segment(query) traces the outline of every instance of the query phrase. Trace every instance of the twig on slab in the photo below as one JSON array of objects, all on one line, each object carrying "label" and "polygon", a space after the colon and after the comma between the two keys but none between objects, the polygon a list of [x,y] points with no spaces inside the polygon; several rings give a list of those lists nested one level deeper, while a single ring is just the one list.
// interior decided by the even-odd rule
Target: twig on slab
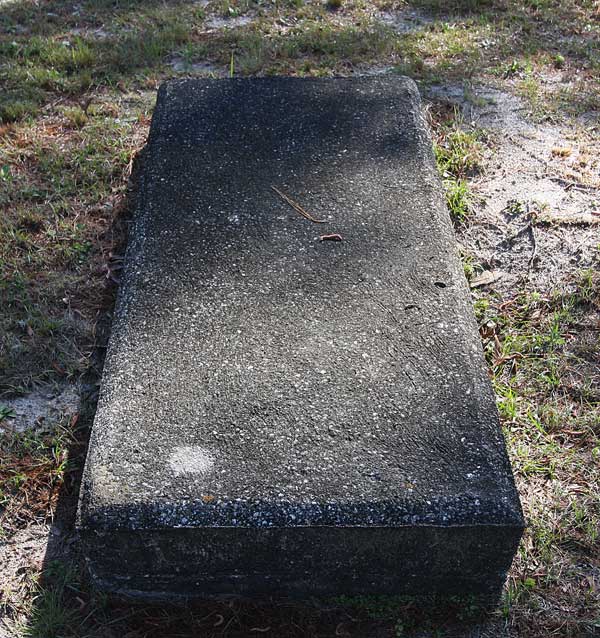
[{"label": "twig on slab", "polygon": [[284,193],[276,187],[272,185],[271,189],[275,192],[287,203],[295,210],[301,215],[310,221],[314,223],[326,223],[326,220],[319,220],[315,218],[298,204],[298,203]]}]

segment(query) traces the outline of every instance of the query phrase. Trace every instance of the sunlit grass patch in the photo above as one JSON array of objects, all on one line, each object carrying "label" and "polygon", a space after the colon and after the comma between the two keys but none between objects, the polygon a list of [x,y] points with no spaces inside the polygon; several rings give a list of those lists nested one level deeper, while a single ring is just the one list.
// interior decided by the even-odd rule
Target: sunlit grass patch
[{"label": "sunlit grass patch", "polygon": [[[18,631],[18,635],[23,638],[59,638],[66,635],[73,636],[72,630],[81,623],[82,619],[77,606],[76,595],[80,593],[78,575],[74,566],[55,561],[49,562],[42,575],[28,582],[29,598],[25,603],[27,615],[26,620],[14,623],[13,628]],[[5,604],[10,605],[11,592],[6,592],[8,599]]]},{"label": "sunlit grass patch", "polygon": [[37,519],[45,520],[58,497],[60,487],[67,469],[68,457],[67,447],[72,441],[74,423],[69,421],[45,424],[42,432],[0,433],[0,526],[6,531],[24,526]]},{"label": "sunlit grass patch", "polygon": [[393,56],[398,48],[395,36],[385,25],[375,24],[356,26],[338,26],[309,21],[282,34],[272,30],[265,23],[221,34],[208,49],[204,42],[188,47],[187,54],[191,61],[207,57],[223,65],[228,65],[233,54],[235,75],[259,75],[279,73],[294,73],[299,74],[324,72],[330,74],[359,65]]},{"label": "sunlit grass patch", "polygon": [[149,15],[136,26],[128,25],[101,39],[90,36],[52,36],[16,37],[8,41],[0,41],[0,80],[6,89],[0,96],[0,122],[12,122],[34,114],[56,94],[65,94],[75,97],[80,96],[93,87],[113,85],[123,81],[128,82],[135,73],[165,62],[166,57],[179,51],[192,37],[191,28],[178,17],[169,14],[153,19]]},{"label": "sunlit grass patch", "polygon": [[0,297],[3,311],[0,317],[0,391],[20,393],[37,384],[60,378],[73,380],[88,367],[87,357],[93,340],[85,296],[97,292],[106,283],[100,265],[110,257],[102,254],[102,246],[111,242],[105,235],[126,185],[124,179],[130,169],[136,142],[134,125],[139,126],[137,117],[125,122],[105,117],[99,106],[76,130],[56,119],[43,125],[21,123],[5,135],[3,150],[3,197],[7,207],[0,220]]},{"label": "sunlit grass patch", "polygon": [[[584,271],[558,284],[552,295],[526,292],[500,304],[494,299],[481,299],[477,304],[479,320],[512,462],[528,519],[528,526],[505,597],[507,618],[517,608],[514,622],[523,628],[534,625],[541,631],[552,631],[559,627],[567,635],[585,635],[592,618],[600,613],[597,585],[592,578],[585,587],[576,578],[586,560],[592,566],[598,559],[598,531],[600,527],[600,466],[597,462],[600,448],[600,368],[586,346],[591,335],[597,347],[600,343],[592,327],[600,305],[600,280],[595,272]],[[572,610],[568,619],[551,612],[538,616],[546,601],[560,598],[559,587]],[[574,606],[578,599],[587,601],[578,610]]]},{"label": "sunlit grass patch", "polygon": [[466,223],[471,212],[473,203],[473,197],[468,184],[468,178],[473,176],[481,169],[485,138],[484,132],[466,124],[457,110],[450,114],[441,114],[442,119],[436,122],[434,142],[434,149],[437,167],[441,175],[446,197],[446,201],[451,218],[458,225]]}]

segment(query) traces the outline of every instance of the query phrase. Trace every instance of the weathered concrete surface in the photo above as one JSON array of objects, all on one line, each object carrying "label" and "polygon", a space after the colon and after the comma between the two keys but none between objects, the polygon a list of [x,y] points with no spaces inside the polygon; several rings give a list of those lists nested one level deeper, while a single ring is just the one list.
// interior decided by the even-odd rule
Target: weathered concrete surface
[{"label": "weathered concrete surface", "polygon": [[[396,76],[358,79],[270,79],[174,82],[161,87],[148,143],[136,215],[84,478],[79,517],[93,579],[103,589],[147,596],[200,595],[220,593],[303,595],[341,593],[470,593],[497,596],[521,534],[523,521],[466,288],[413,82]],[[326,224],[315,224],[298,214],[270,189],[273,184]],[[319,234],[340,233],[342,242],[319,242]]]}]

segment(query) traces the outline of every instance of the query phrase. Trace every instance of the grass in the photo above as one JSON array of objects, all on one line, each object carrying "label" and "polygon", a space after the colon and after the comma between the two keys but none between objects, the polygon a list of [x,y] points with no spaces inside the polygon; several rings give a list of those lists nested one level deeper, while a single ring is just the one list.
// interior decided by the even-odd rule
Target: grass
[{"label": "grass", "polygon": [[[600,427],[599,371],[596,356],[600,342],[594,324],[600,305],[600,279],[596,272],[584,271],[558,286],[550,296],[524,294],[497,306],[490,300],[480,300],[478,312],[488,359],[516,475],[529,519],[529,525],[506,596],[506,615],[512,614],[518,630],[524,632],[534,626],[540,634],[562,631],[562,635],[593,635],[600,615],[600,600],[592,573],[599,558],[598,534],[600,529],[600,467],[597,462]],[[562,591],[574,602],[571,615],[565,618],[559,609],[548,608],[548,598]]]},{"label": "grass", "polygon": [[472,209],[473,197],[468,184],[468,179],[478,174],[482,167],[482,159],[485,142],[485,133],[471,126],[467,126],[456,109],[438,108],[433,115],[434,147],[436,163],[441,176],[446,196],[446,203],[452,219],[455,224],[460,225],[467,223],[469,215]]},{"label": "grass", "polygon": [[39,433],[27,432],[0,438],[0,498],[2,526],[5,531],[18,529],[40,519],[46,521],[55,507],[67,468],[69,445],[72,441],[74,423],[58,423],[52,425],[52,431]]},{"label": "grass", "polygon": [[30,616],[28,622],[22,629],[23,638],[56,638],[70,632],[73,625],[81,620],[76,608],[69,604],[69,593],[73,599],[72,592],[78,593],[77,575],[72,567],[59,562],[54,562],[49,564],[45,571],[43,583],[36,583],[35,594],[32,598]]},{"label": "grass", "polygon": [[[50,5],[24,0],[0,5],[0,425],[10,420],[9,400],[41,386],[98,380],[94,354],[104,314],[111,309],[127,224],[127,182],[135,155],[145,139],[157,86],[166,79],[188,74],[174,70],[174,60],[206,65],[207,73],[222,76],[285,74],[323,77],[383,68],[410,75],[424,86],[437,82],[463,84],[466,99],[476,100],[470,86],[483,81],[524,97],[532,119],[561,120],[600,110],[600,20],[593,0],[416,0],[411,2],[351,0],[333,3],[296,0],[212,0],[206,7],[192,2],[58,0]],[[525,283],[503,298],[478,288],[475,307],[513,464],[530,525],[512,571],[497,618],[512,636],[593,635],[600,627],[598,586],[600,425],[597,355],[598,273],[574,271],[552,291],[534,291]],[[336,601],[326,608],[266,604],[247,607],[217,603],[187,610],[109,602],[89,592],[80,574],[59,563],[48,565],[43,578],[29,574],[24,592],[4,592],[0,610],[25,636],[86,636],[248,635],[247,628],[277,635],[344,635],[347,626],[405,636],[430,622],[406,601]],[[32,523],[51,520],[60,496],[74,503],[89,417],[75,423],[58,421],[38,434],[0,435],[0,518],[7,538]],[[493,144],[483,132],[440,103],[431,116],[437,162],[444,182],[450,214],[458,229],[468,228],[476,202],[470,185],[493,153]],[[426,19],[402,34],[378,20],[378,12],[404,8],[423,11]],[[465,252],[464,271],[472,279],[482,268]],[[464,602],[455,606],[453,621],[470,610]],[[210,18],[223,19],[225,28],[210,27]],[[441,636],[450,620],[437,616]],[[242,15],[252,20],[244,25],[231,22]]]},{"label": "grass", "polygon": [[55,117],[46,119],[41,126],[33,122],[24,122],[19,128],[6,131],[2,141],[3,158],[8,167],[4,191],[6,212],[0,219],[0,288],[4,311],[0,317],[0,392],[22,392],[40,382],[74,378],[86,369],[92,337],[87,319],[94,310],[92,297],[98,298],[102,280],[97,274],[109,257],[111,241],[111,226],[121,210],[122,198],[135,147],[134,126],[145,121],[145,104],[133,121],[119,121],[105,117],[111,106],[104,104],[88,108],[85,124],[73,126],[73,112],[59,112]]}]

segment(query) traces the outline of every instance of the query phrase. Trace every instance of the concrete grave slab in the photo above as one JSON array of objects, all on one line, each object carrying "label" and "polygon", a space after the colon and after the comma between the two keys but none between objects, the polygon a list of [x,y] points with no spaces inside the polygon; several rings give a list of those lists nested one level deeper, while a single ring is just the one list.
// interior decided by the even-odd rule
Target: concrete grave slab
[{"label": "concrete grave slab", "polygon": [[[523,530],[523,521],[476,327],[415,86],[409,79],[391,76],[347,79],[249,79],[173,81],[161,87],[144,158],[138,202],[85,471],[78,520],[93,581],[104,590],[148,597],[180,597],[231,594],[327,595],[344,593],[467,594],[497,597]],[[309,221],[270,187],[292,199],[321,224]],[[319,241],[326,234],[338,234],[343,241]]]}]

